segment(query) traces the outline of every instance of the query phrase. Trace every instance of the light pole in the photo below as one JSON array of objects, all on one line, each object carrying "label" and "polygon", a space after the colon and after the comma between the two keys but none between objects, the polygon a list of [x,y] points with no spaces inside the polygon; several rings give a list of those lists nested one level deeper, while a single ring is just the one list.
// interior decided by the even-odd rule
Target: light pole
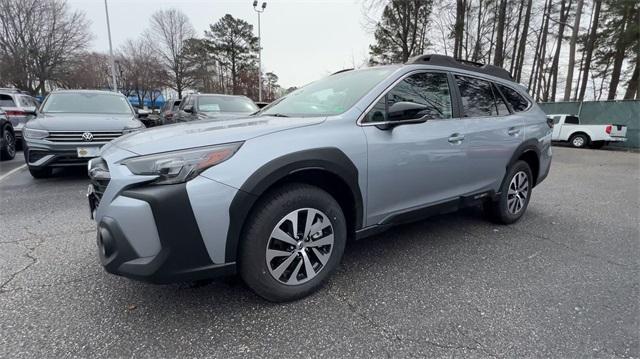
[{"label": "light pole", "polygon": [[115,61],[113,53],[110,26],[108,8],[107,4],[107,0],[104,1],[105,6],[105,10],[106,18],[108,33],[109,46],[111,61],[111,70],[112,74],[113,88],[114,92],[118,92],[116,80],[116,76]]},{"label": "light pole", "polygon": [[259,9],[258,4],[258,0],[254,0],[253,5],[254,10],[258,13],[258,36],[259,58],[258,81],[259,97],[259,101],[262,102],[262,90],[261,86],[262,82],[261,71],[261,44],[260,21],[260,16],[263,11],[264,13],[267,3],[264,1]]}]

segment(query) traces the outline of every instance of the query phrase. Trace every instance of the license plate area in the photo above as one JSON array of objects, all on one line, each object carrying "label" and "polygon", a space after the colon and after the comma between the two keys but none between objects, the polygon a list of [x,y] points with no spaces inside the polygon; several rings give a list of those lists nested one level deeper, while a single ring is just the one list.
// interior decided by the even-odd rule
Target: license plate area
[{"label": "license plate area", "polygon": [[77,147],[77,156],[80,158],[88,158],[97,157],[99,153],[100,147],[94,146],[84,146],[82,147]]}]

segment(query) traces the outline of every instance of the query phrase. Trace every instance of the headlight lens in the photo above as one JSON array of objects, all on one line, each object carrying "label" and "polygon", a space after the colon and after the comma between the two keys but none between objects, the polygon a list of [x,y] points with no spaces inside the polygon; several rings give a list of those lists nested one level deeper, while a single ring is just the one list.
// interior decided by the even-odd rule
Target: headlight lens
[{"label": "headlight lens", "polygon": [[235,154],[242,144],[242,142],[228,144],[188,149],[132,158],[122,161],[121,164],[126,166],[133,174],[140,175],[155,175],[160,177],[153,184],[172,184],[185,182],[195,177],[205,170],[226,160]]},{"label": "headlight lens", "polygon": [[23,136],[27,138],[36,139],[41,139],[45,138],[49,136],[49,132],[45,130],[41,130],[28,128],[24,128],[23,131]]}]

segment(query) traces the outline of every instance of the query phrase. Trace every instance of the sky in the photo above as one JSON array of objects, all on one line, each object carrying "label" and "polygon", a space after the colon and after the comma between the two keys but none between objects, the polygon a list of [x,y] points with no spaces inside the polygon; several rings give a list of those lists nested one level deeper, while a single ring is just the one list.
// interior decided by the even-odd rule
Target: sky
[{"label": "sky", "polygon": [[[339,70],[346,68],[359,67],[368,57],[368,46],[373,40],[373,35],[365,28],[362,2],[353,0],[268,0],[266,10],[261,16],[262,54],[262,64],[263,72],[275,72],[279,77],[279,82],[282,87],[300,86]],[[254,25],[254,29],[257,33],[257,15],[252,6],[253,0],[220,1],[216,0],[108,0],[113,47],[117,49],[128,39],[137,38],[149,25],[149,18],[153,12],[160,9],[177,8],[184,12],[190,19],[198,36],[202,37],[206,29],[227,13],[242,19]],[[104,0],[68,0],[71,9],[84,11],[91,24],[91,31],[95,37],[88,48],[96,51],[108,53],[109,47],[104,5]]]}]

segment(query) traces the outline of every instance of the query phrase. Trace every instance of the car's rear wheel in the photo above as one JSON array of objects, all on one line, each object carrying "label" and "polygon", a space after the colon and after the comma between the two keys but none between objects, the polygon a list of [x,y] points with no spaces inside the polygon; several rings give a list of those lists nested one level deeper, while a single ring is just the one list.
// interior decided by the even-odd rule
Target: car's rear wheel
[{"label": "car's rear wheel", "polygon": [[37,168],[29,167],[29,171],[33,178],[39,179],[51,177],[52,173],[52,168],[48,167],[42,168]]},{"label": "car's rear wheel", "polygon": [[524,161],[518,161],[509,169],[506,180],[502,185],[500,190],[500,194],[497,200],[485,203],[484,208],[489,218],[496,223],[509,224],[516,222],[522,217],[526,210],[531,197],[533,178],[531,170],[528,164]]},{"label": "car's rear wheel", "polygon": [[570,141],[569,141],[572,146],[576,148],[583,148],[589,145],[589,137],[583,134],[576,134],[571,137]]},{"label": "car's rear wheel", "polygon": [[304,297],[317,290],[336,268],[340,261],[343,253],[347,235],[346,222],[341,207],[331,195],[317,187],[304,184],[289,184],[267,194],[259,201],[247,220],[243,233],[239,256],[239,267],[241,276],[250,288],[265,299],[276,302],[290,301]]},{"label": "car's rear wheel", "polygon": [[11,160],[15,158],[16,150],[16,142],[15,135],[10,131],[8,126],[4,128],[3,135],[3,140],[4,146],[0,150],[0,160]]}]

